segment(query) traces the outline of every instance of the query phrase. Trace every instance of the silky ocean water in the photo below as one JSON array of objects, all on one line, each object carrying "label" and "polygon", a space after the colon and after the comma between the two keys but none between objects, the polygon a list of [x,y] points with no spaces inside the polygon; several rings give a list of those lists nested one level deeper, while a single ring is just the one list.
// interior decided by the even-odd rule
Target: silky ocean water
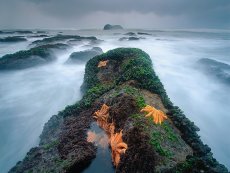
[{"label": "silky ocean water", "polygon": [[[225,31],[198,31],[141,31],[152,34],[138,41],[118,41],[127,31],[116,32],[95,30],[79,31],[61,31],[67,34],[76,34],[88,36],[95,36],[105,41],[96,46],[100,47],[105,51],[119,47],[135,47],[140,48],[149,54],[153,62],[153,67],[164,85],[168,95],[173,103],[178,106],[184,111],[186,116],[200,128],[199,134],[204,143],[207,143],[211,148],[215,158],[221,163],[230,168],[230,139],[228,135],[230,120],[230,87],[206,75],[196,67],[196,62],[201,58],[208,58],[217,60],[225,63],[230,64],[230,33]],[[23,158],[30,148],[38,144],[40,135],[44,124],[54,114],[63,109],[67,104],[72,104],[81,98],[80,87],[82,83],[84,74],[84,64],[64,66],[64,63],[70,54],[75,51],[86,49],[83,43],[65,52],[57,55],[58,61],[52,64],[45,66],[16,71],[8,71],[0,72],[0,156],[0,170],[4,173],[8,171],[15,163]],[[0,55],[15,52],[22,49],[27,49],[31,39],[27,42],[7,45],[0,45]],[[59,31],[49,31],[54,33]],[[132,30],[134,33],[138,30]]]}]

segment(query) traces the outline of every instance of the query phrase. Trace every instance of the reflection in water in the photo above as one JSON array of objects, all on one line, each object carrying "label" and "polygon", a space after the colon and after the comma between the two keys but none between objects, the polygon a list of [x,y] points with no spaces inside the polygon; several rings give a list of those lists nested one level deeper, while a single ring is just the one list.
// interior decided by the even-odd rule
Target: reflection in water
[{"label": "reflection in water", "polygon": [[111,154],[108,143],[109,141],[107,134],[104,131],[104,130],[99,127],[96,122],[92,122],[91,126],[87,133],[87,141],[92,142],[93,142],[96,147],[97,145],[97,150],[96,157],[89,166],[89,167],[84,170],[83,173],[91,173],[97,171],[95,172],[102,173],[114,173],[114,169],[111,158]]}]

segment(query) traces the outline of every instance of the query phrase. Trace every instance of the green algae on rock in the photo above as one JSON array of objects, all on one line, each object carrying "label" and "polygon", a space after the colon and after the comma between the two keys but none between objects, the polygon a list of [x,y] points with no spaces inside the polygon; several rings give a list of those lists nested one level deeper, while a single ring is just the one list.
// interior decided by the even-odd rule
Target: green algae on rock
[{"label": "green algae on rock", "polygon": [[[67,107],[57,115],[54,115],[46,124],[42,133],[39,146],[30,150],[24,160],[11,169],[9,173],[30,172],[81,172],[85,167],[89,166],[91,162],[96,156],[96,146],[92,143],[87,141],[87,132],[90,126],[93,121],[92,114],[104,104],[110,106],[108,121],[115,124],[115,132],[123,131],[123,141],[129,146],[125,154],[121,155],[121,159],[116,169],[116,173],[141,173],[164,172],[212,172],[223,173],[228,171],[224,166],[220,164],[213,158],[209,147],[202,142],[196,132],[199,130],[191,121],[187,119],[181,110],[170,101],[162,84],[152,68],[152,63],[148,55],[140,49],[130,48],[119,48],[95,57],[88,61],[85,71],[84,82],[82,86],[83,98],[75,104]],[[168,118],[162,125],[153,124],[151,119],[147,119],[140,113],[140,109],[147,104],[153,106],[167,114]],[[101,68],[97,67],[99,62],[109,60],[106,66]]]},{"label": "green algae on rock", "polygon": [[66,50],[68,47],[68,45],[59,43],[57,44],[49,44],[32,48],[28,50],[21,51],[11,54],[4,55],[1,59],[0,57],[0,70],[10,70],[23,69],[36,66],[47,64],[56,60],[56,58],[53,53],[52,51],[53,49],[62,50]]}]

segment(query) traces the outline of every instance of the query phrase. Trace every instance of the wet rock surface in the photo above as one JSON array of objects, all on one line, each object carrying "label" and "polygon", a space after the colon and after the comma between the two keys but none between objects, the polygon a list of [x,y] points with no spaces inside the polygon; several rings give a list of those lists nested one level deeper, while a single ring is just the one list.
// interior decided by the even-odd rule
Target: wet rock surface
[{"label": "wet rock surface", "polygon": [[[182,111],[171,103],[159,79],[153,71],[150,59],[146,53],[138,49],[124,48],[119,48],[95,57],[88,61],[82,89],[84,93],[82,100],[73,105],[65,107],[66,109],[51,118],[45,126],[41,137],[41,141],[39,146],[30,150],[24,160],[11,169],[9,173],[30,172],[70,172],[68,173],[82,172],[91,162],[96,156],[96,147],[94,143],[87,140],[87,133],[90,128],[90,124],[95,121],[93,117],[94,112],[100,109],[103,104],[109,105],[109,116],[108,121],[115,124],[115,132],[119,132],[123,129],[123,140],[128,147],[125,153],[121,154],[121,159],[116,169],[116,173],[141,173],[164,172],[210,172],[223,173],[228,172],[226,168],[220,164],[213,158],[209,147],[203,144],[196,132],[199,130],[191,121],[186,118]],[[144,113],[139,112],[146,104],[153,106],[167,114],[168,118],[161,124],[155,124],[151,118],[146,118]],[[98,62],[109,60],[106,66],[98,68]]]},{"label": "wet rock surface", "polygon": [[56,57],[52,50],[54,49],[59,50],[66,50],[68,47],[68,45],[64,44],[52,44],[54,45],[49,44],[47,45],[39,46],[34,48],[28,49],[30,50],[21,51],[11,54],[4,55],[4,56],[0,58],[0,70],[14,70],[23,69],[36,66],[43,65],[50,63],[56,60]]},{"label": "wet rock surface", "polygon": [[81,41],[85,40],[90,41],[96,41],[97,39],[98,38],[91,36],[93,37],[86,37],[75,35],[65,35],[59,34],[52,37],[46,38],[45,38],[41,40],[37,40],[31,43],[33,44],[30,45],[35,46],[39,46],[49,44],[53,44],[66,42],[70,40],[73,41]]},{"label": "wet rock surface", "polygon": [[21,36],[8,36],[10,37],[0,38],[0,42],[6,43],[10,43],[19,42],[27,41],[27,39]]},{"label": "wet rock surface", "polygon": [[66,62],[68,64],[76,64],[76,63],[78,64],[87,62],[89,60],[94,57],[103,53],[102,49],[99,47],[92,47],[94,48],[82,51],[72,53],[69,58]]},{"label": "wet rock surface", "polygon": [[123,37],[118,40],[121,41],[138,41],[136,40],[145,39],[143,37],[139,37],[131,36],[129,37]]}]

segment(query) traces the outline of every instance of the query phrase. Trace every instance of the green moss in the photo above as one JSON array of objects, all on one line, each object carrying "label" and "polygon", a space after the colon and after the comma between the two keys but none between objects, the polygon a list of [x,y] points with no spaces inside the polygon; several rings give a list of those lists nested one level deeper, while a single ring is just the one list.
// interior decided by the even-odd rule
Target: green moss
[{"label": "green moss", "polygon": [[170,141],[174,142],[178,141],[178,138],[175,134],[175,133],[172,128],[169,124],[169,123],[165,121],[165,122],[162,123],[162,126],[166,132],[167,137]]},{"label": "green moss", "polygon": [[162,141],[164,140],[164,136],[162,136],[160,132],[155,131],[151,133],[150,139],[150,143],[154,148],[156,151],[157,152],[162,156],[171,157],[172,155],[172,154],[169,150],[165,149],[161,146]]},{"label": "green moss", "polygon": [[138,108],[140,109],[146,106],[146,104],[144,98],[140,92],[139,91],[139,90],[133,87],[127,86],[125,86],[124,89],[125,93],[126,93],[133,96],[135,98]]},{"label": "green moss", "polygon": [[197,167],[196,162],[197,159],[194,157],[192,157],[188,159],[184,162],[183,163],[179,163],[172,171],[172,173],[183,173],[192,172],[193,168],[193,167]]},{"label": "green moss", "polygon": [[70,106],[67,106],[63,111],[59,112],[60,115],[65,117],[66,116],[72,115],[74,114],[78,114],[82,109],[86,109],[90,107],[95,100],[105,93],[114,88],[114,85],[112,84],[100,84],[100,83],[96,85],[88,90],[87,91],[81,100],[75,104]]},{"label": "green moss", "polygon": [[47,150],[48,150],[58,145],[59,143],[59,141],[55,140],[43,146],[44,149]]}]

